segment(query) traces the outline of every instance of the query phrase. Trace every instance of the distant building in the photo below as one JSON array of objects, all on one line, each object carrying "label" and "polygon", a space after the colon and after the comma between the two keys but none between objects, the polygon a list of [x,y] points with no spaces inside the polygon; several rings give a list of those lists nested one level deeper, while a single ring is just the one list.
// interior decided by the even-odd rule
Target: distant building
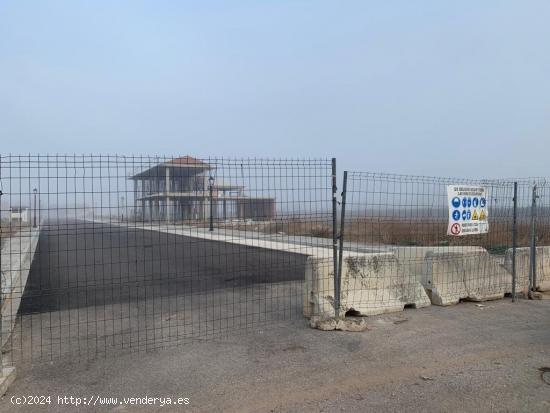
[{"label": "distant building", "polygon": [[[190,220],[200,221],[209,219],[210,214],[210,196],[209,179],[214,168],[209,164],[189,156],[184,156],[158,164],[134,175],[130,179],[134,181],[134,194],[136,214],[146,221],[164,221],[168,222]],[[275,215],[275,199],[268,197],[250,197],[245,195],[245,187],[237,185],[227,185],[213,179],[212,200],[213,214],[215,219],[243,219],[266,220],[272,219]]]},{"label": "distant building", "polygon": [[10,210],[10,219],[12,223],[27,224],[30,222],[30,212],[29,208],[20,206],[15,206],[17,207],[11,207]]}]

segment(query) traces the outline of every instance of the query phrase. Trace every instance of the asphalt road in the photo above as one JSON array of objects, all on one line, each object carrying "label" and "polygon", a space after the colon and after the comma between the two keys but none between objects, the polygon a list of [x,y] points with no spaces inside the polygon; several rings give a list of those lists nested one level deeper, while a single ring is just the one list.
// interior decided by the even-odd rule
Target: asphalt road
[{"label": "asphalt road", "polygon": [[220,289],[241,289],[251,285],[276,283],[303,279],[306,259],[304,255],[269,250],[139,229],[131,229],[83,221],[51,221],[44,224],[20,309],[20,314],[41,313],[69,309],[105,305],[144,298],[199,294]]}]

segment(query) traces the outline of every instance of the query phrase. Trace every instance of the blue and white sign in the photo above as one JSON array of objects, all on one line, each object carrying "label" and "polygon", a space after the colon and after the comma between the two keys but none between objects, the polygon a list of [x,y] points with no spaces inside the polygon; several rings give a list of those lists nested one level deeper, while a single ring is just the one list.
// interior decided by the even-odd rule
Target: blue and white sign
[{"label": "blue and white sign", "polygon": [[448,198],[449,217],[447,235],[456,236],[472,235],[488,233],[489,229],[488,218],[489,215],[486,200],[488,196],[487,191],[485,187],[461,185],[451,185],[447,186]]}]

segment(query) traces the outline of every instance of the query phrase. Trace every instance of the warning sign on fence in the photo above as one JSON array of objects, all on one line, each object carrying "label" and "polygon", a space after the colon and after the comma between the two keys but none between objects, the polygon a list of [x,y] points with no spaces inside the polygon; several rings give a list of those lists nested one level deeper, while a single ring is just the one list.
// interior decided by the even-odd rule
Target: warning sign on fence
[{"label": "warning sign on fence", "polygon": [[487,192],[485,187],[453,185],[449,185],[447,189],[448,193],[449,221],[447,235],[458,236],[480,234],[487,233],[489,229],[488,218]]}]

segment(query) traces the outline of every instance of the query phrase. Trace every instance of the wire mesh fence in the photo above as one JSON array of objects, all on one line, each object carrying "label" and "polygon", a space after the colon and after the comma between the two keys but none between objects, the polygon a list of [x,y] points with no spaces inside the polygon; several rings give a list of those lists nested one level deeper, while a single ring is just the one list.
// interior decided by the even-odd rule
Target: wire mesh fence
[{"label": "wire mesh fence", "polygon": [[[432,304],[443,305],[455,304],[461,300],[481,301],[500,298],[513,293],[528,295],[529,290],[540,289],[546,281],[549,261],[545,258],[548,251],[544,246],[550,234],[547,186],[543,180],[487,180],[453,179],[356,172],[346,172],[343,198],[345,214],[342,224],[344,246],[339,283],[341,287],[341,311],[366,315],[401,310],[406,306],[421,307]],[[538,273],[543,275],[531,286],[533,271],[529,269],[534,244],[539,245]],[[487,229],[478,234],[458,236],[452,232],[472,223]],[[484,195],[449,198],[450,189],[467,191],[481,189]],[[533,190],[537,193],[538,205],[533,204]],[[534,232],[533,218],[538,213]]]},{"label": "wire mesh fence", "polygon": [[79,155],[17,156],[0,157],[2,240],[2,343],[5,355],[15,361],[35,361],[65,358],[87,359],[124,349],[152,349],[189,340],[219,336],[285,320],[301,318],[304,303],[303,290],[307,259],[313,255],[332,268],[333,160],[280,160],[171,157]]},{"label": "wire mesh fence", "polygon": [[[313,316],[371,315],[403,310],[407,306],[449,305],[464,300],[491,300],[509,295],[526,297],[550,288],[550,210],[550,187],[543,178],[490,180],[453,179],[356,172],[345,172],[339,208],[337,207],[336,160],[281,160],[99,155],[0,156],[1,278],[1,353],[15,362],[34,362],[64,358],[84,360],[124,350],[149,350],[198,339],[220,337]],[[463,236],[454,229],[466,232],[475,229],[480,232]],[[454,192],[473,195],[450,196]]]},{"label": "wire mesh fence", "polygon": [[534,182],[532,188],[530,229],[531,227],[530,248],[519,248],[515,254],[520,258],[517,260],[518,270],[523,276],[528,278],[529,291],[550,291],[550,186],[546,179],[539,179]]}]

